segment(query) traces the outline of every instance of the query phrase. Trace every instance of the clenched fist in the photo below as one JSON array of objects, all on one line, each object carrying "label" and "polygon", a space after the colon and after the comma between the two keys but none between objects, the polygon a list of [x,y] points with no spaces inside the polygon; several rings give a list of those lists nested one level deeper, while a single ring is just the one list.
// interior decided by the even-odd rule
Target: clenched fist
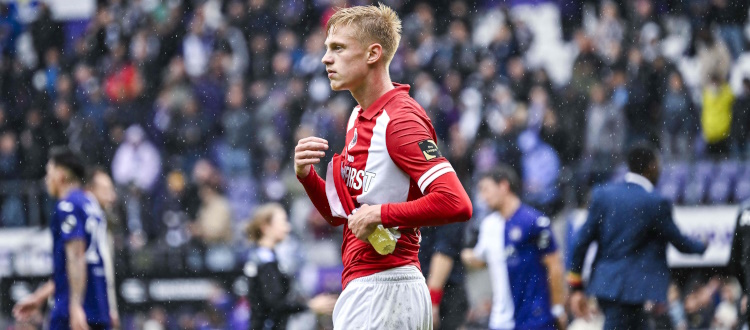
[{"label": "clenched fist", "polygon": [[328,149],[328,141],[324,139],[316,137],[307,137],[300,140],[295,148],[294,160],[295,172],[298,177],[305,178],[310,172],[310,165],[319,163],[321,158],[325,157],[325,153],[324,151]]}]

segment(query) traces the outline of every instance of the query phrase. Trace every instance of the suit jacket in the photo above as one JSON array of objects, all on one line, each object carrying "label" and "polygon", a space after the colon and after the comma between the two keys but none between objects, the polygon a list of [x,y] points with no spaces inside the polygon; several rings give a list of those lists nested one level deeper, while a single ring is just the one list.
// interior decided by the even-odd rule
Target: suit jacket
[{"label": "suit jacket", "polygon": [[647,301],[662,302],[666,300],[670,273],[667,265],[666,254],[667,243],[670,243],[683,253],[704,253],[705,245],[682,235],[672,219],[672,204],[662,197],[638,184],[625,182],[599,188],[593,191],[587,220],[574,239],[571,264],[571,271],[580,274],[582,269],[586,252],[591,242],[599,242],[586,292],[601,299],[625,303],[638,304]]},{"label": "suit jacket", "polygon": [[736,220],[736,225],[732,245],[729,266],[730,272],[736,276],[746,294],[750,292],[750,201],[746,201],[741,207]]}]

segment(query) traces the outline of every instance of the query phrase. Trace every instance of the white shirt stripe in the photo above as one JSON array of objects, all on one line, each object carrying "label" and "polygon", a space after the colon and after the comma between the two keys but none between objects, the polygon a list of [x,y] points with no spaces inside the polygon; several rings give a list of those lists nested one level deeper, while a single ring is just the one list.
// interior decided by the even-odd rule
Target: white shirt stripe
[{"label": "white shirt stripe", "polygon": [[[343,206],[336,190],[334,182],[334,175],[342,175],[339,173],[335,173],[333,168],[333,161],[328,163],[326,177],[326,186],[325,184],[326,195],[332,215],[335,217],[347,218],[348,216],[344,210]],[[341,169],[335,169],[339,171]]]},{"label": "white shirt stripe", "polygon": [[439,163],[431,168],[422,175],[418,181],[418,186],[422,186],[424,182],[428,178],[434,173],[442,169],[447,167],[451,167],[452,166],[448,163]]},{"label": "white shirt stripe", "polygon": [[375,126],[374,126],[367,157],[365,171],[375,174],[368,190],[357,196],[357,201],[361,204],[375,205],[379,204],[405,202],[408,197],[410,177],[395,164],[390,156],[386,143],[386,132],[390,117],[387,111],[383,109],[382,114],[377,117]]},{"label": "white shirt stripe", "polygon": [[423,194],[429,185],[436,179],[446,173],[455,172],[450,163],[441,163],[434,166],[422,175],[418,181],[418,185]]}]

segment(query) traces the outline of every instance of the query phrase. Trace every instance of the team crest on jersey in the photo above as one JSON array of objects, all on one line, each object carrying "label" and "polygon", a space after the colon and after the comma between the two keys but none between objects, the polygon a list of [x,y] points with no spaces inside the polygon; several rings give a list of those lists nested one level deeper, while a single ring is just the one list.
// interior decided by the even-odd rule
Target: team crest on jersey
[{"label": "team crest on jersey", "polygon": [[536,221],[537,226],[540,227],[544,228],[549,226],[551,222],[549,218],[545,216],[541,216],[543,217],[539,217]]},{"label": "team crest on jersey", "polygon": [[521,229],[518,227],[512,227],[509,232],[509,237],[511,241],[518,241],[521,239],[522,233]]},{"label": "team crest on jersey", "polygon": [[355,128],[353,137],[349,145],[348,146],[347,150],[351,150],[356,144],[358,139],[358,136],[357,129]]},{"label": "team crest on jersey", "polygon": [[436,158],[443,157],[439,150],[435,142],[431,140],[425,140],[418,143],[421,150],[426,161],[429,161]]},{"label": "team crest on jersey", "polygon": [[70,233],[77,223],[77,218],[73,215],[68,215],[63,222],[61,226],[61,229],[63,233],[68,234]]},{"label": "team crest on jersey", "polygon": [[58,208],[62,211],[67,212],[72,212],[73,210],[73,204],[70,202],[66,201],[62,201],[58,204]]}]

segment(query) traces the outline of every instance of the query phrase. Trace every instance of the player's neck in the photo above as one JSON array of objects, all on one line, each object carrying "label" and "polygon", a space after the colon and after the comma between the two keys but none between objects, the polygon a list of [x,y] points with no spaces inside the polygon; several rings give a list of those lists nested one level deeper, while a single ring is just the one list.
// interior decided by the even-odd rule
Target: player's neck
[{"label": "player's neck", "polygon": [[74,190],[80,188],[80,185],[76,184],[67,184],[62,186],[59,190],[58,199],[62,199],[67,198],[70,193]]},{"label": "player's neck", "polygon": [[357,88],[351,90],[351,93],[362,109],[367,110],[379,98],[394,88],[387,70],[379,70],[374,72]]},{"label": "player's neck", "polygon": [[257,245],[263,247],[273,250],[276,244],[275,240],[269,237],[264,237],[259,240],[258,241]]},{"label": "player's neck", "polygon": [[521,203],[520,199],[516,196],[509,196],[507,202],[502,205],[499,211],[503,217],[506,221],[510,219],[516,212],[520,207]]}]

